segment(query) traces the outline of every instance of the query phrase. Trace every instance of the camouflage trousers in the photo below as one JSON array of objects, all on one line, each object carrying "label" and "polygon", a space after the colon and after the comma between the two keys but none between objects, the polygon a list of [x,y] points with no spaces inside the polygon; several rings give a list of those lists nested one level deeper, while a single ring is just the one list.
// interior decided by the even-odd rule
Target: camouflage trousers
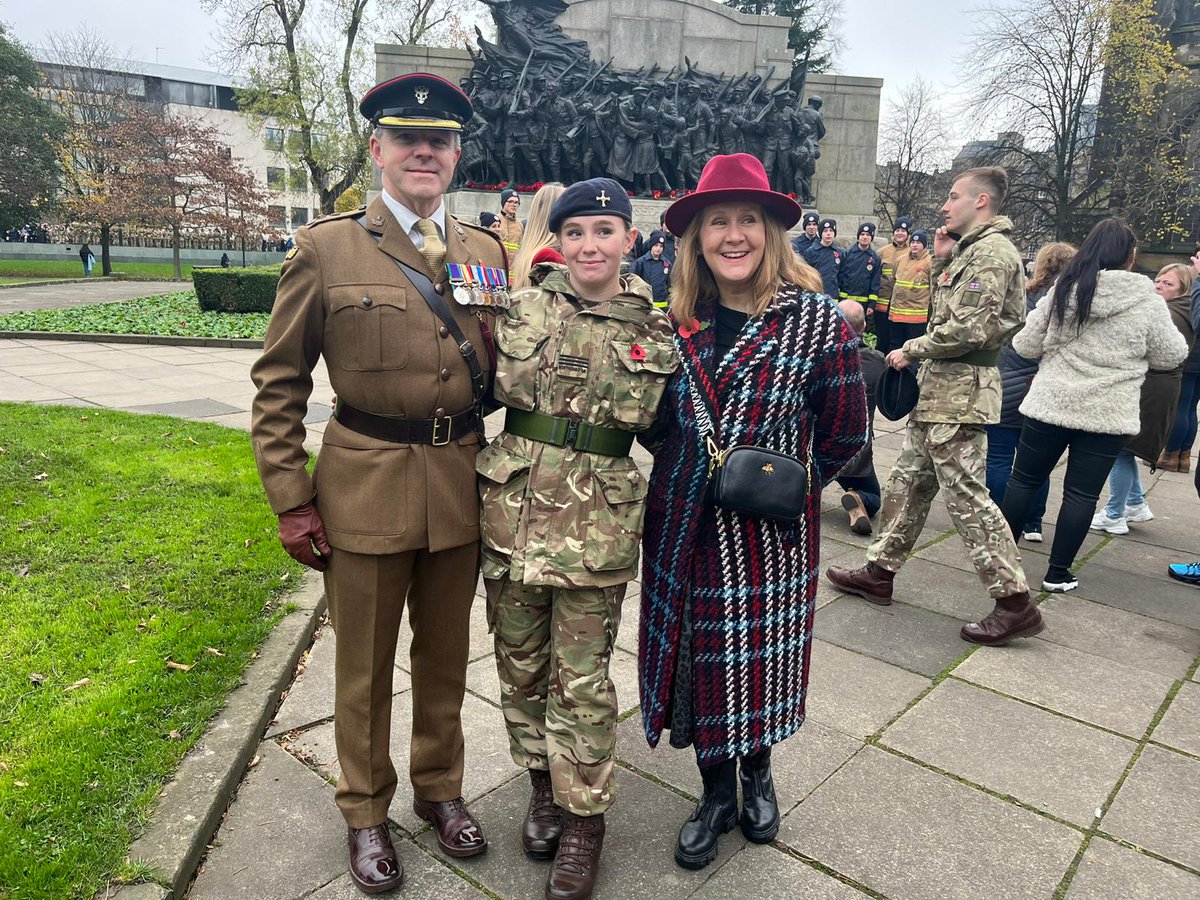
[{"label": "camouflage trousers", "polygon": [[507,577],[487,585],[492,614],[502,704],[513,761],[527,769],[549,770],[556,805],[578,815],[589,816],[605,812],[615,800],[614,754],[618,707],[615,688],[608,672],[626,586],[578,589],[513,584]]},{"label": "camouflage trousers", "polygon": [[894,573],[899,570],[910,554],[924,526],[932,502],[940,487],[950,516],[968,552],[980,580],[994,599],[1028,590],[1018,548],[999,509],[991,499],[986,486],[986,433],[983,426],[939,423],[915,422],[909,419],[899,460],[892,469],[884,491],[879,534],[867,551],[867,560]]}]

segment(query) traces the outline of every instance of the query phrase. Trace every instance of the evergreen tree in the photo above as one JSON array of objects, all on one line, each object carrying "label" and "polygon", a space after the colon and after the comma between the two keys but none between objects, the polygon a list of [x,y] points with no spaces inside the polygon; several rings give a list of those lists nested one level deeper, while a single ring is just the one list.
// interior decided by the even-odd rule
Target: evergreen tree
[{"label": "evergreen tree", "polygon": [[38,91],[41,81],[41,74],[33,58],[6,34],[4,27],[0,24],[0,108],[5,112],[0,118],[0,230],[44,219],[56,195],[61,175],[61,163],[52,138],[63,131],[65,123]]}]

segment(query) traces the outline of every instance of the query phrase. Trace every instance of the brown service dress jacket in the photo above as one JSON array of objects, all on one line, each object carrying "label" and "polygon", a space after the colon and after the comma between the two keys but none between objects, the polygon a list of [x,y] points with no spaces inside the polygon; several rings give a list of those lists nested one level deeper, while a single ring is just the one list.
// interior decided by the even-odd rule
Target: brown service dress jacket
[{"label": "brown service dress jacket", "polygon": [[[393,443],[364,436],[330,418],[313,476],[306,471],[304,416],[313,385],[311,371],[323,355],[332,386],[340,400],[375,414],[417,419],[461,413],[472,405],[469,369],[449,333],[394,262],[396,258],[444,283],[446,270],[434,274],[380,197],[366,209],[365,229],[353,219],[361,211],[317,220],[295,234],[295,251],[285,260],[262,354],[250,373],[258,389],[253,407],[251,431],[258,468],[273,512],[279,514],[314,498],[332,547],[363,554],[388,554],[426,548],[434,552],[467,544],[480,538],[475,466],[479,440],[469,433],[447,446]],[[494,234],[447,217],[446,262],[506,267],[505,252]],[[447,304],[486,370],[488,362],[476,308],[458,305],[446,291]]]}]

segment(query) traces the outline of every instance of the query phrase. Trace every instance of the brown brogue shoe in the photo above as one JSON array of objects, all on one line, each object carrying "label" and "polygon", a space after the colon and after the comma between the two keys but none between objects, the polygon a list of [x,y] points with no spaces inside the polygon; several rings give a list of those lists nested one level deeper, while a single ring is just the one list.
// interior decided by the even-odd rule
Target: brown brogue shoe
[{"label": "brown brogue shoe", "polygon": [[522,845],[529,858],[544,860],[554,858],[563,832],[562,811],[554,802],[550,773],[546,771],[530,769],[529,772],[532,785],[532,791],[527,816],[525,820],[522,836]]},{"label": "brown brogue shoe", "polygon": [[865,566],[854,570],[837,567],[831,567],[826,570],[827,579],[843,592],[854,594],[876,605],[892,605],[893,582],[896,574],[869,562]]},{"label": "brown brogue shoe", "polygon": [[591,900],[597,879],[605,829],[604,814],[585,817],[563,810],[564,829],[546,886],[545,893],[546,900]]},{"label": "brown brogue shoe", "polygon": [[415,814],[434,825],[438,844],[442,851],[453,857],[470,857],[484,853],[488,845],[479,823],[466,807],[464,800],[460,797],[449,801],[426,801],[415,797],[413,807]]},{"label": "brown brogue shoe", "polygon": [[404,879],[404,870],[396,854],[386,822],[369,828],[348,828],[348,840],[350,856],[350,876],[359,889],[368,894],[378,894],[400,887]]},{"label": "brown brogue shoe", "polygon": [[978,622],[964,625],[960,633],[963,640],[987,646],[1000,646],[1015,638],[1035,636],[1044,630],[1044,622],[1037,607],[1031,603],[1028,591],[997,599],[994,610]]},{"label": "brown brogue shoe", "polygon": [[841,504],[848,514],[849,518],[849,527],[851,532],[860,535],[872,535],[872,525],[860,495],[855,490],[847,490],[841,498]]}]

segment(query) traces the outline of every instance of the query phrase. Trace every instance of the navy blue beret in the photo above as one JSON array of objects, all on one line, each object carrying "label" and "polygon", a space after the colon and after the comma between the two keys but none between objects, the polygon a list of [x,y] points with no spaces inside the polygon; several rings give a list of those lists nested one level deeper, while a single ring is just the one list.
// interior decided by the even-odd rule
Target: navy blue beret
[{"label": "navy blue beret", "polygon": [[807,227],[810,224],[818,224],[821,218],[815,213],[808,213],[803,218],[803,226]]},{"label": "navy blue beret", "polygon": [[913,221],[910,217],[904,216],[900,216],[894,221],[893,230],[902,229],[911,232],[913,228]]},{"label": "navy blue beret", "polygon": [[624,188],[615,180],[608,178],[596,178],[573,183],[554,203],[549,218],[548,225],[551,232],[557,233],[565,220],[574,217],[613,215],[623,218],[627,222],[632,222],[632,205]]}]

